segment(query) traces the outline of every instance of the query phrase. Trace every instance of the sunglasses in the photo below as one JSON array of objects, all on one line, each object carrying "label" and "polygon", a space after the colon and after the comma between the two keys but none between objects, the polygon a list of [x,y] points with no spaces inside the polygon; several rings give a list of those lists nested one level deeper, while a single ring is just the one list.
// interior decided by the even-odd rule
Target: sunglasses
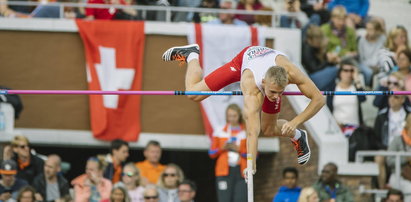
[{"label": "sunglasses", "polygon": [[19,145],[16,147],[23,149],[30,147],[27,145]]},{"label": "sunglasses", "polygon": [[354,69],[342,69],[343,72],[348,72],[353,73],[354,71]]},{"label": "sunglasses", "polygon": [[391,85],[391,84],[395,86],[398,86],[399,84],[399,82],[388,81],[387,84],[387,85]]},{"label": "sunglasses", "polygon": [[176,177],[176,174],[174,173],[164,173],[163,176],[166,177],[170,176],[171,177]]},{"label": "sunglasses", "polygon": [[123,172],[122,175],[123,176],[133,177],[135,174],[132,172]]},{"label": "sunglasses", "polygon": [[404,97],[396,95],[392,95],[388,97],[391,97],[389,98],[400,99]]},{"label": "sunglasses", "polygon": [[144,199],[148,199],[146,200],[153,199],[157,199],[158,198],[157,194],[156,196],[144,196]]}]

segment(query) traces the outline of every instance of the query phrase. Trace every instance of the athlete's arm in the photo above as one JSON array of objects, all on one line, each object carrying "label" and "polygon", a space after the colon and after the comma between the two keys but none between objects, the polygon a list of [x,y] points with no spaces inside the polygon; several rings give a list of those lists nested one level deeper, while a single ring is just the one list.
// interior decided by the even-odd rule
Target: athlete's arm
[{"label": "athlete's arm", "polygon": [[301,92],[307,97],[311,100],[309,104],[303,112],[298,115],[286,125],[290,125],[291,128],[295,127],[294,128],[308,120],[312,117],[323,107],[325,103],[325,99],[321,93],[312,81],[292,63],[284,56],[277,56],[276,61],[277,65],[284,67],[288,71],[289,79],[289,83],[296,84]]},{"label": "athlete's arm", "polygon": [[253,163],[253,167],[254,173],[256,170],[256,159],[258,144],[258,138],[261,128],[260,123],[260,114],[263,97],[261,93],[255,84],[253,76],[251,72],[246,71],[243,74],[241,81],[241,88],[243,92],[244,100],[244,116],[246,124],[247,142],[247,154],[251,154]]}]

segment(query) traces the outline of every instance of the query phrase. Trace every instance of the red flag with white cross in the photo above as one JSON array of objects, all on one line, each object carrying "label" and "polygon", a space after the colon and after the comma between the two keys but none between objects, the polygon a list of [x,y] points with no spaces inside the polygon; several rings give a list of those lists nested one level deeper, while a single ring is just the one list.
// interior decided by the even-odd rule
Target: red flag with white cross
[{"label": "red flag with white cross", "polygon": [[[87,77],[89,90],[119,91],[124,90],[141,90],[144,43],[145,39],[144,30],[144,22],[128,21],[116,21],[98,20],[90,21],[78,20],[76,21],[85,49]],[[116,139],[121,139],[127,141],[137,141],[141,129],[140,120],[140,103],[141,97],[137,95],[90,95],[90,105],[91,127],[94,137],[98,139],[109,141]]]}]

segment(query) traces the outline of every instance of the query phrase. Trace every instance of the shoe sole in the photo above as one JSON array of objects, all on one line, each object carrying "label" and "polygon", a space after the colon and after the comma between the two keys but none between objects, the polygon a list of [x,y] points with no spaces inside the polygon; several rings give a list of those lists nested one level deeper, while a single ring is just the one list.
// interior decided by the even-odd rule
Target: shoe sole
[{"label": "shoe sole", "polygon": [[197,44],[189,44],[191,45],[182,46],[178,46],[170,48],[166,51],[163,53],[162,57],[163,61],[172,61],[171,56],[172,53],[174,49],[179,48],[187,48],[196,47],[199,51],[199,45]]},{"label": "shoe sole", "polygon": [[[298,158],[298,162],[300,165],[304,165],[308,163],[309,160],[311,155],[310,155],[311,153],[309,145],[307,132],[304,130],[300,130],[303,131],[306,139],[306,145],[308,149],[308,153],[303,156]],[[301,163],[302,162],[304,163]]]}]

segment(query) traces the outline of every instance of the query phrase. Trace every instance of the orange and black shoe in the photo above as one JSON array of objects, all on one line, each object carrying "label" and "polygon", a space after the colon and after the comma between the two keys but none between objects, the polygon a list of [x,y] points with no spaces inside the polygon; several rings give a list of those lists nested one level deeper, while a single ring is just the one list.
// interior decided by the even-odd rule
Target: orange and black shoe
[{"label": "orange and black shoe", "polygon": [[304,165],[305,164],[309,161],[311,152],[310,151],[309,145],[308,142],[307,132],[304,130],[296,129],[300,131],[301,135],[301,137],[297,140],[290,139],[294,145],[295,150],[296,148],[298,158],[298,162],[300,165]]},{"label": "orange and black shoe", "polygon": [[179,61],[181,65],[182,64],[187,63],[187,58],[189,55],[189,54],[193,52],[198,54],[200,53],[200,49],[198,44],[190,44],[190,45],[175,47],[173,47],[164,52],[162,59],[165,61]]}]

